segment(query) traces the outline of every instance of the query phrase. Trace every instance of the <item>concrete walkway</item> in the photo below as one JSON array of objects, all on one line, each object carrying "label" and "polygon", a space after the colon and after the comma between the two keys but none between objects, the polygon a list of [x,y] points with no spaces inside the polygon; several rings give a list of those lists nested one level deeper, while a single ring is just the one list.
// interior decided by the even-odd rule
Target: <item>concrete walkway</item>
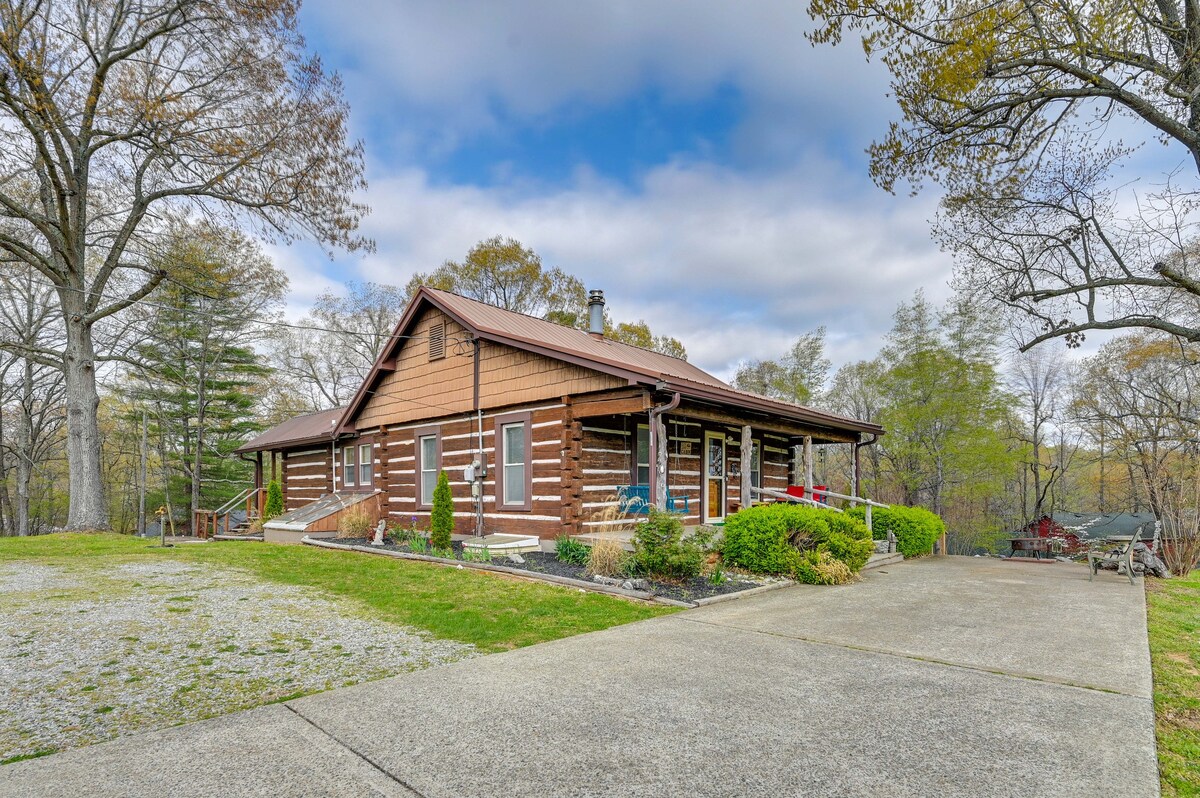
[{"label": "concrete walkway", "polygon": [[1158,796],[1143,589],[1107,573],[1089,585],[1084,567],[944,558],[905,563],[873,572],[859,584],[838,588],[795,587],[610,630],[433,669],[0,768],[0,794],[7,796],[532,796],[1035,796]]}]

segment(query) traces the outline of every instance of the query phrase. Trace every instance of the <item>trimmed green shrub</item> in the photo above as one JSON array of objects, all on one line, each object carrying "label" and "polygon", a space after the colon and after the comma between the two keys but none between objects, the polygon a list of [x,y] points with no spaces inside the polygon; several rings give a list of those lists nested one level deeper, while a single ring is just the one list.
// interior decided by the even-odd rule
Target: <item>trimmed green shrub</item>
[{"label": "trimmed green shrub", "polygon": [[695,541],[682,539],[683,525],[676,514],[659,511],[652,507],[647,522],[637,525],[633,538],[635,566],[642,572],[652,576],[681,579],[694,578],[699,574],[704,562],[704,551]]},{"label": "trimmed green shrub", "polygon": [[567,535],[563,535],[555,538],[557,560],[579,566],[587,566],[589,553],[589,547],[583,543]]},{"label": "trimmed green shrub", "polygon": [[268,486],[266,499],[263,512],[263,522],[268,521],[283,514],[284,510],[284,504],[281,487],[278,480],[271,480]]},{"label": "trimmed green shrub", "polygon": [[833,510],[795,504],[770,504],[748,508],[729,517],[725,524],[723,554],[726,562],[754,572],[792,575],[805,581],[817,578],[812,570],[819,564],[829,570],[837,567],[827,565],[825,559],[815,557],[817,553],[823,552],[844,565],[850,573],[856,572],[866,563],[873,549],[867,528],[862,521]]},{"label": "trimmed green shrub", "polygon": [[433,549],[451,549],[451,537],[454,528],[453,509],[453,498],[446,473],[443,471],[439,473],[438,481],[433,493],[433,501],[431,515],[431,527],[430,544]]},{"label": "trimmed green shrub", "polygon": [[[945,524],[939,516],[924,508],[895,505],[886,508],[872,508],[872,532],[875,539],[885,540],[889,531],[895,534],[897,542],[897,550],[906,557],[917,557],[932,553],[935,541],[945,532]],[[857,506],[846,513],[860,519],[865,519],[865,507]]]}]

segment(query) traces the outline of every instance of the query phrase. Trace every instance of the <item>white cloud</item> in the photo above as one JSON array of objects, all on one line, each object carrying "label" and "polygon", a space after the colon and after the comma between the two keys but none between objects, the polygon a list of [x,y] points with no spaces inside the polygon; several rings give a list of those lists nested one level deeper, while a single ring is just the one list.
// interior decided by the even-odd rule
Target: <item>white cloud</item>
[{"label": "white cloud", "polygon": [[[448,259],[460,259],[475,242],[496,234],[511,235],[537,251],[548,265],[559,266],[583,279],[589,288],[604,288],[615,320],[646,320],[656,332],[680,337],[696,364],[728,377],[739,359],[778,356],[798,334],[824,323],[830,330],[831,353],[838,362],[873,355],[890,324],[895,304],[921,285],[935,301],[948,295],[949,263],[930,240],[926,220],[931,214],[933,199],[894,198],[862,184],[863,179],[812,161],[770,176],[744,174],[703,164],[667,164],[653,171],[632,191],[584,173],[568,187],[545,192],[518,193],[507,189],[432,185],[418,169],[374,181],[367,199],[374,208],[365,231],[379,242],[376,255],[334,263],[337,279],[364,279],[403,285],[415,271],[427,271]],[[310,297],[329,284],[316,275],[317,262],[307,258],[299,282]]]},{"label": "white cloud", "polygon": [[413,145],[413,128],[426,129],[449,150],[464,136],[501,134],[500,118],[542,119],[567,106],[604,106],[652,87],[674,102],[704,98],[720,86],[735,86],[748,101],[746,132],[738,141],[747,151],[784,146],[793,122],[802,121],[808,130],[868,127],[879,133],[891,103],[880,103],[886,91],[886,74],[878,64],[867,64],[855,40],[838,47],[812,47],[803,37],[812,24],[802,6],[792,0],[746,3],[713,0],[683,3],[642,0],[512,0],[502,3],[479,0],[445,3],[360,0],[351,14],[338,0],[310,0],[303,8],[305,27],[351,62],[342,68],[357,113],[378,114],[381,96],[421,111],[396,132],[396,146]]}]

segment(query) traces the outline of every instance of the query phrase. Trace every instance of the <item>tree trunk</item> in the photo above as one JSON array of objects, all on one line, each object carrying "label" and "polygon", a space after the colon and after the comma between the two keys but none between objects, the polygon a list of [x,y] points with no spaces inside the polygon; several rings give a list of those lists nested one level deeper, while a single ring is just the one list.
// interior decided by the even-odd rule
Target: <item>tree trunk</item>
[{"label": "tree trunk", "polygon": [[22,537],[30,535],[30,489],[34,451],[32,422],[33,406],[33,362],[26,357],[23,364],[21,389],[18,405],[18,415],[16,485],[15,527],[16,534]]},{"label": "tree trunk", "polygon": [[8,535],[14,533],[10,500],[8,492],[7,475],[8,468],[5,453],[5,434],[3,406],[0,401],[0,536]]},{"label": "tree trunk", "polygon": [[95,369],[95,355],[91,325],[85,322],[85,304],[82,292],[62,290],[59,295],[65,311],[66,347],[64,355],[65,403],[67,414],[67,440],[69,495],[67,529],[77,531],[109,529],[108,508],[105,499],[101,462],[101,438],[97,414],[99,402]]},{"label": "tree trunk", "polygon": [[191,516],[194,520],[200,507],[201,497],[202,463],[205,430],[206,402],[206,348],[202,347],[201,354],[197,368],[198,377],[196,385],[196,434],[194,456],[191,480]]}]

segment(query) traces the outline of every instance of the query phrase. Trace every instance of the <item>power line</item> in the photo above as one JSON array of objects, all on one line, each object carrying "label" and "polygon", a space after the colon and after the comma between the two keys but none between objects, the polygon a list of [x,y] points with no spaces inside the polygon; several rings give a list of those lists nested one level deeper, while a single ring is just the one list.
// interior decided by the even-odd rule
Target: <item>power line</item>
[{"label": "power line", "polygon": [[[224,314],[211,311],[181,307],[153,301],[147,298],[141,298],[132,303],[130,307],[135,305],[176,312],[186,311],[194,315],[210,320],[240,321],[274,327],[281,327],[290,329],[330,333],[355,337],[365,341],[373,341],[377,336],[348,329],[326,327],[310,324],[300,324],[273,318],[243,314],[228,313]],[[403,339],[408,340],[427,340],[429,335],[402,335],[391,333],[386,336],[386,341]],[[53,286],[53,290],[65,290],[92,296],[94,292],[69,286]],[[446,340],[461,342],[470,342],[474,339],[470,336],[446,336]],[[218,298],[192,291],[198,295],[210,299]]]}]

